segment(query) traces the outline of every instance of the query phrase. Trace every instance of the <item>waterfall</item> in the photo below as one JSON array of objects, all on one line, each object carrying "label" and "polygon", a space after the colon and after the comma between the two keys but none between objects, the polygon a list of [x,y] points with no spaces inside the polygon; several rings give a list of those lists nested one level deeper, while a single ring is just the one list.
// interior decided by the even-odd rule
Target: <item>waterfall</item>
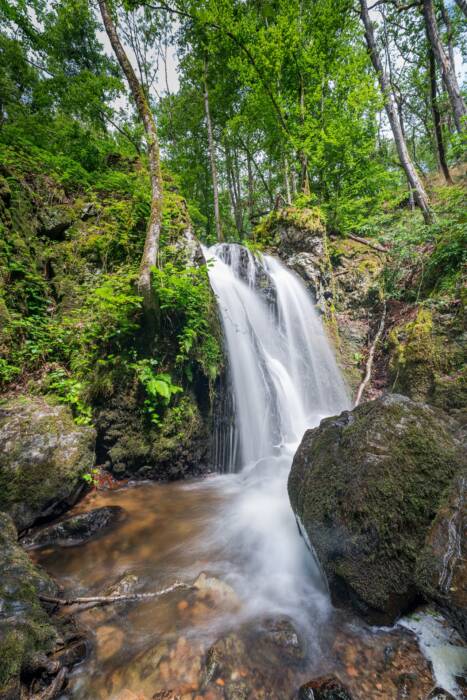
[{"label": "waterfall", "polygon": [[215,452],[218,470],[230,473],[219,477],[218,488],[229,494],[228,503],[224,506],[210,544],[226,554],[225,573],[246,602],[247,614],[280,612],[291,616],[300,624],[305,613],[315,620],[329,611],[329,598],[319,567],[299,533],[287,494],[287,480],[294,454],[305,430],[318,424],[322,418],[350,407],[347,391],[313,302],[302,282],[275,258],[267,255],[257,258],[245,247],[234,244],[219,244],[205,251],[211,285],[217,298],[223,329],[228,372],[221,402],[223,414],[217,429]]},{"label": "waterfall", "polygon": [[277,454],[284,446],[298,443],[306,429],[319,423],[322,417],[340,412],[349,405],[346,389],[312,300],[299,278],[272,256],[265,255],[257,260],[246,247],[235,244],[219,244],[205,251],[211,284],[217,298],[223,326],[232,393],[231,402],[225,406],[233,413],[234,421],[223,421],[216,437],[218,468],[225,471],[237,470],[269,455]]}]

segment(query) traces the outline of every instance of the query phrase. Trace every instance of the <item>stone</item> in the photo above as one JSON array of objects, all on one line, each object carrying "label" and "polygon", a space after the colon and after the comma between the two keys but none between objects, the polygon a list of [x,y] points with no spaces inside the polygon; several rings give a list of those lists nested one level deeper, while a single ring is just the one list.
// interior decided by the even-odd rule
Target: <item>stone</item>
[{"label": "stone", "polygon": [[53,596],[57,595],[57,587],[45,572],[34,566],[26,553],[17,542],[17,533],[11,517],[4,513],[0,514],[0,697],[19,697],[20,677],[26,669],[30,671],[42,663],[40,659],[54,649],[58,634],[39,598],[39,594]]},{"label": "stone", "polygon": [[287,618],[269,618],[254,623],[254,635],[255,639],[254,648],[258,652],[264,657],[270,659],[276,655],[278,663],[296,664],[299,665],[304,662],[306,655],[306,649],[304,643],[291,620]]},{"label": "stone", "polygon": [[210,599],[218,606],[228,610],[236,610],[240,604],[239,598],[232,587],[220,579],[202,572],[194,582],[193,586],[198,592],[197,598],[202,599],[206,597]]},{"label": "stone", "polygon": [[290,500],[300,526],[307,536],[328,580],[334,602],[354,609],[372,623],[392,623],[415,603],[420,596],[416,578],[416,561],[442,499],[443,490],[449,485],[453,476],[461,471],[464,460],[461,444],[455,435],[459,424],[442,412],[399,395],[389,395],[322,421],[319,427],[306,432],[294,458],[288,485]]},{"label": "stone", "polygon": [[79,545],[101,534],[125,518],[125,510],[119,506],[105,506],[71,516],[57,523],[44,528],[22,540],[24,548],[33,548],[44,547],[53,545],[66,547]]},{"label": "stone", "polygon": [[39,227],[38,231],[39,235],[56,241],[60,241],[64,240],[64,233],[72,226],[76,219],[75,213],[71,207],[67,205],[56,205],[41,210],[39,218]]},{"label": "stone", "polygon": [[418,586],[428,599],[435,600],[465,640],[467,640],[467,469],[454,479],[436,516],[426,537],[425,545],[418,557],[416,577]]},{"label": "stone", "polygon": [[76,502],[86,485],[82,477],[88,472],[94,463],[95,430],[88,426],[79,426],[74,423],[70,409],[63,405],[56,405],[42,397],[29,397],[23,396],[0,403],[0,508],[10,514],[19,530],[23,531],[39,521],[57,516]]},{"label": "stone", "polygon": [[330,677],[320,677],[306,683],[299,688],[298,695],[298,700],[352,700],[352,696],[345,686],[336,678],[332,676]]}]

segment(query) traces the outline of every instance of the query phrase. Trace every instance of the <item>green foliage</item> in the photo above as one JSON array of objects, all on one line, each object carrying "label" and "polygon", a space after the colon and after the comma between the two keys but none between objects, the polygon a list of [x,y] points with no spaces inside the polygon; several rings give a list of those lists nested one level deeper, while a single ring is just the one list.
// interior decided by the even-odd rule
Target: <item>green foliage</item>
[{"label": "green foliage", "polygon": [[170,374],[157,372],[155,371],[155,367],[159,363],[155,360],[143,359],[131,365],[134,370],[139,381],[144,389],[146,396],[144,403],[145,412],[149,416],[152,423],[159,426],[161,422],[160,417],[161,407],[164,408],[168,407],[173,396],[183,391],[182,387],[173,384]]},{"label": "green foliage", "polygon": [[91,423],[92,417],[92,408],[84,402],[82,397],[83,393],[83,384],[70,376],[62,369],[57,369],[50,372],[47,376],[45,386],[46,390],[58,396],[60,402],[69,406],[72,410],[75,420],[78,425],[86,425]]},{"label": "green foliage", "polygon": [[215,311],[213,307],[213,299],[205,266],[178,269],[173,263],[167,263],[163,269],[153,269],[153,275],[155,291],[158,296],[161,311],[163,315],[162,321],[165,326],[174,328],[178,343],[178,351],[176,357],[176,364],[183,369],[187,378],[191,380],[197,367],[212,381],[216,378],[222,359],[222,355],[219,343],[212,330],[215,325]]}]

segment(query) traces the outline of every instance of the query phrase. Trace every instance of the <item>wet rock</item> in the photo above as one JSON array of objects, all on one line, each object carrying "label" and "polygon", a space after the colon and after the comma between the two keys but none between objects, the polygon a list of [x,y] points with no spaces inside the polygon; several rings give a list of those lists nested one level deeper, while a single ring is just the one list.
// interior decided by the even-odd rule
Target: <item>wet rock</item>
[{"label": "wet rock", "polygon": [[[97,411],[96,424],[98,432],[97,454],[99,463],[104,464],[118,480],[127,477],[169,481],[207,473],[210,469],[208,458],[209,435],[207,422],[194,396],[187,394],[173,407],[169,407],[165,413],[162,425],[156,427],[149,424],[141,410],[141,399],[137,386],[131,385],[108,400],[103,408]],[[205,388],[201,387],[200,393],[206,398]],[[184,428],[181,434],[180,425]]]},{"label": "wet rock", "polygon": [[417,582],[426,597],[436,601],[462,636],[467,640],[467,473],[467,469],[455,478],[445,498],[427,535],[425,545],[417,560]]},{"label": "wet rock", "polygon": [[258,653],[270,661],[275,656],[277,656],[277,663],[284,662],[290,664],[301,664],[305,660],[306,654],[306,649],[304,643],[291,620],[287,618],[271,618],[252,624],[254,631],[254,644],[252,644],[253,649]]},{"label": "wet rock", "polygon": [[127,595],[135,592],[139,581],[139,577],[135,574],[131,572],[126,572],[120,579],[110,586],[105,590],[105,595]]},{"label": "wet rock", "polygon": [[20,681],[21,675],[26,669],[30,672],[41,663],[38,655],[48,654],[54,649],[58,634],[47,613],[40,603],[39,594],[55,596],[58,590],[52,580],[42,571],[34,566],[28,556],[18,544],[16,530],[12,520],[7,514],[0,512],[0,697],[19,698]]},{"label": "wet rock", "polygon": [[66,547],[79,545],[101,534],[125,518],[125,510],[118,506],[106,506],[72,516],[60,522],[42,529],[30,536],[23,539],[22,543],[25,548],[35,548],[56,545]]},{"label": "wet rock", "polygon": [[427,700],[455,700],[454,696],[447,691],[439,687],[435,687],[430,693],[427,697]]},{"label": "wet rock", "polygon": [[91,203],[86,203],[82,208],[80,217],[82,221],[86,221],[91,218],[96,217],[98,213],[97,209],[94,203],[90,202]]},{"label": "wet rock", "polygon": [[457,424],[441,412],[398,395],[389,395],[332,418],[325,419],[318,428],[307,431],[295,456],[288,485],[292,506],[313,547],[327,577],[333,599],[337,603],[352,607],[371,622],[390,623],[417,601],[416,561],[442,498],[443,489],[448,486],[453,476],[461,470],[463,462],[460,443],[454,435]]},{"label": "wet rock", "polygon": [[298,692],[298,700],[352,700],[352,696],[345,686],[335,677],[321,677],[310,681],[301,686]]},{"label": "wet rock", "polygon": [[215,605],[227,609],[234,610],[238,608],[240,604],[239,598],[231,586],[216,577],[210,576],[203,571],[193,583],[193,587],[198,591],[197,599],[210,598]]},{"label": "wet rock", "polygon": [[402,628],[396,627],[390,630],[384,629],[371,629],[367,627],[357,627],[354,619],[348,624],[342,623],[335,637],[329,658],[334,659],[337,666],[332,670],[355,700],[418,700],[425,699],[435,684],[430,663],[421,652],[415,635]]},{"label": "wet rock", "polygon": [[39,520],[56,516],[72,505],[83,491],[85,483],[81,476],[89,470],[94,462],[95,431],[89,426],[78,426],[74,423],[70,409],[62,405],[54,405],[43,398],[21,397],[0,404],[0,507],[11,515],[19,530],[24,530]]}]

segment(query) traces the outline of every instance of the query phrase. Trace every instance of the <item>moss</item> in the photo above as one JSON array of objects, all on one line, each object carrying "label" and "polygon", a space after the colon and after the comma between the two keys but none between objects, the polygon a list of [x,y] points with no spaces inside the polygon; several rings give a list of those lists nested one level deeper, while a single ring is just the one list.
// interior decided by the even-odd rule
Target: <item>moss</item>
[{"label": "moss", "polygon": [[391,329],[388,339],[388,348],[390,356],[389,367],[393,388],[404,393],[417,400],[427,400],[437,406],[444,408],[461,408],[467,404],[465,366],[462,355],[462,346],[456,333],[451,330],[452,318],[446,320],[439,314],[435,315],[431,309],[420,306],[413,320],[402,322]]},{"label": "moss", "polygon": [[56,644],[57,632],[39,601],[38,594],[42,592],[51,595],[55,594],[56,587],[46,574],[34,567],[28,556],[17,542],[16,530],[10,518],[5,513],[0,513],[0,560],[2,572],[0,583],[0,601],[3,619],[0,619],[0,695],[7,690],[18,685],[20,675],[31,667],[37,654],[50,652]]},{"label": "moss", "polygon": [[440,501],[443,490],[462,463],[459,447],[452,435],[453,426],[443,415],[403,397],[391,396],[365,404],[339,418],[325,419],[319,428],[307,433],[296,455],[289,481],[289,492],[294,509],[307,529],[308,534],[333,585],[343,580],[348,594],[359,600],[362,606],[379,612],[382,620],[392,618],[413,600],[415,561]]},{"label": "moss", "polygon": [[53,504],[72,497],[73,493],[79,489],[82,475],[88,471],[94,460],[94,432],[90,427],[77,427],[68,408],[43,399],[21,396],[2,404],[0,412],[0,433],[5,444],[0,453],[0,506],[12,515],[21,529],[31,526],[38,517]]}]

